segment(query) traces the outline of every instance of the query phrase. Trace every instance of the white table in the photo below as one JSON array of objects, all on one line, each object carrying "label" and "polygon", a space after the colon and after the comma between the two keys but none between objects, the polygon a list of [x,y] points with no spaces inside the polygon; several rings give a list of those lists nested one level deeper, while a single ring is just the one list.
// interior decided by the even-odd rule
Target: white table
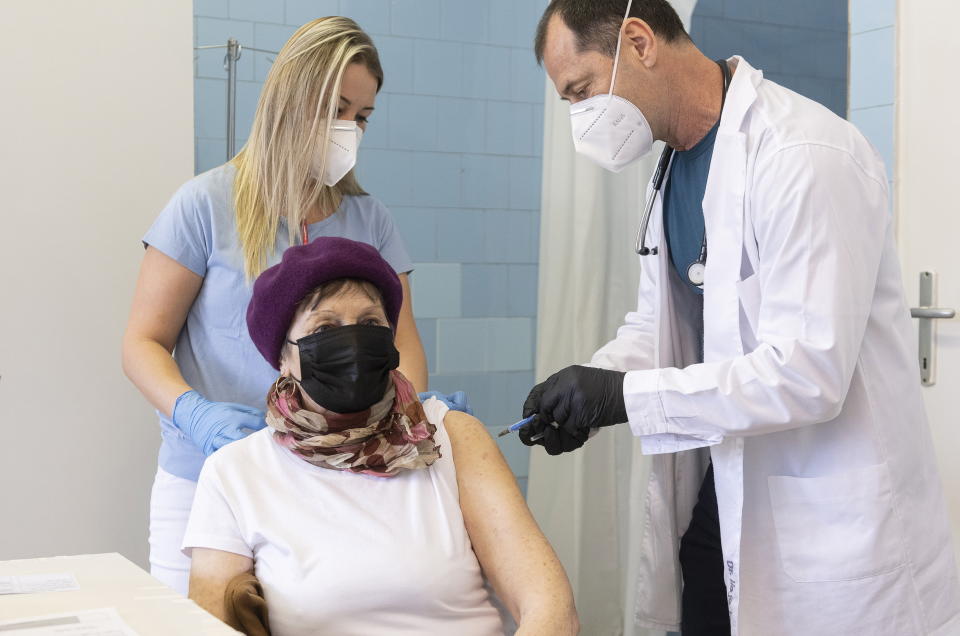
[{"label": "white table", "polygon": [[110,607],[115,608],[126,623],[141,636],[170,636],[183,634],[193,636],[236,636],[237,632],[208,613],[191,601],[160,582],[118,553],[0,561],[0,576],[21,576],[39,574],[71,573],[76,577],[80,590],[70,591],[0,595],[0,620],[6,620]]}]

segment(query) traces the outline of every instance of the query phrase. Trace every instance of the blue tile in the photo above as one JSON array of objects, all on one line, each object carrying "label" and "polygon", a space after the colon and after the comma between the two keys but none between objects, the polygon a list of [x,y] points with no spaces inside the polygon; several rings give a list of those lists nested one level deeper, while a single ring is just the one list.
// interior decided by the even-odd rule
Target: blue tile
[{"label": "blue tile", "polygon": [[458,391],[464,391],[476,417],[483,421],[490,408],[491,402],[491,384],[489,374],[481,373],[437,373],[429,375],[429,389],[449,394]]},{"label": "blue tile", "polygon": [[850,120],[870,142],[884,161],[889,179],[893,179],[893,167],[895,159],[894,150],[894,138],[895,134],[894,119],[894,107],[890,105],[872,108],[852,110],[850,114]]},{"label": "blue tile", "polygon": [[542,107],[530,104],[511,102],[489,101],[487,105],[486,132],[486,152],[495,154],[512,155],[533,155],[533,113],[535,109],[542,111]]},{"label": "blue tile", "polygon": [[847,62],[848,38],[846,34],[819,30],[786,28],[782,28],[783,71],[802,69],[802,74],[828,79],[847,79]]},{"label": "blue tile", "polygon": [[514,22],[514,39],[513,46],[526,50],[531,57],[533,57],[533,47],[536,30],[542,15],[548,4],[547,0],[523,0],[519,2],[515,2],[516,18]]},{"label": "blue tile", "polygon": [[515,25],[517,16],[516,5],[520,3],[515,0],[487,0],[489,22],[487,26],[489,37],[488,43],[504,46],[513,46],[515,42]]},{"label": "blue tile", "polygon": [[379,148],[383,149],[388,148],[390,144],[391,120],[390,114],[391,98],[392,96],[382,92],[377,95],[374,105],[376,110],[370,117],[362,138],[362,146],[366,148]]},{"label": "blue tile", "polygon": [[534,156],[542,157],[544,144],[544,107],[533,107],[533,146],[532,150]]},{"label": "blue tile", "polygon": [[488,2],[479,2],[475,0],[442,0],[440,20],[441,38],[452,41],[486,43],[488,37],[490,8]]},{"label": "blue tile", "polygon": [[510,209],[537,210],[540,206],[542,167],[542,160],[538,158],[510,157],[509,162],[510,179],[509,200]]},{"label": "blue tile", "polygon": [[894,26],[896,19],[896,0],[850,0],[849,13],[850,33],[855,34],[881,28]]},{"label": "blue tile", "polygon": [[507,317],[507,304],[508,271],[506,265],[489,265],[463,264],[462,269],[462,315],[466,317]]},{"label": "blue tile", "polygon": [[236,95],[237,103],[235,124],[236,128],[236,137],[246,139],[251,130],[262,86],[260,83],[242,81],[237,83],[237,90]]},{"label": "blue tile", "polygon": [[255,22],[283,23],[284,17],[284,2],[256,0],[230,0],[229,12],[231,19]]},{"label": "blue tile", "polygon": [[391,207],[410,205],[414,204],[413,186],[414,182],[413,164],[406,152],[367,148],[361,145],[358,159],[357,174],[365,189]]},{"label": "blue tile", "polygon": [[297,27],[301,26],[318,18],[339,15],[340,13],[340,4],[338,0],[286,0],[285,23],[292,26]]},{"label": "blue tile", "polygon": [[378,50],[385,77],[383,91],[397,93],[411,93],[414,81],[413,40],[406,38],[401,38],[386,36],[376,36],[374,40]]},{"label": "blue tile", "polygon": [[463,81],[461,73],[462,69],[463,47],[460,43],[424,40],[415,40],[414,45],[414,73],[413,92],[420,94],[454,97],[461,96]]},{"label": "blue tile", "polygon": [[529,318],[495,318],[489,320],[487,338],[487,355],[486,368],[491,371],[502,371],[529,370],[533,368],[533,321]]},{"label": "blue tile", "polygon": [[411,258],[417,262],[434,262],[437,257],[437,210],[405,207],[393,207],[392,211]]},{"label": "blue tile", "polygon": [[[197,18],[196,23],[197,42],[199,46],[216,45],[225,45],[229,38],[236,38],[241,45],[254,45],[253,23],[209,18]],[[227,78],[227,72],[224,68],[225,48],[197,50],[197,73],[198,77],[219,78]],[[254,62],[252,56],[243,55],[237,63],[237,77],[241,80],[252,80],[254,76]]]},{"label": "blue tile", "polygon": [[254,66],[254,81],[261,82],[265,81],[277,55],[250,51],[246,51],[243,55],[252,57]]},{"label": "blue tile", "polygon": [[225,18],[229,17],[229,9],[228,0],[194,0],[193,9],[194,16]]},{"label": "blue tile", "polygon": [[770,0],[725,0],[723,7],[723,17],[727,18],[731,20],[741,21],[764,22],[766,15],[764,7]]},{"label": "blue tile", "polygon": [[506,426],[497,426],[495,427],[489,427],[490,434],[493,436],[500,450],[514,475],[518,478],[526,478],[529,472],[530,448],[524,445],[520,440],[518,434],[511,434],[500,438],[496,437]]},{"label": "blue tile", "polygon": [[498,96],[511,96],[510,49],[499,47],[469,44],[464,44],[462,53],[463,67],[458,73],[463,78],[462,97],[486,100]]},{"label": "blue tile", "polygon": [[484,249],[486,261],[492,263],[538,263],[538,229],[539,215],[534,212],[521,211],[489,210],[485,213]]},{"label": "blue tile", "polygon": [[423,38],[438,38],[440,34],[440,0],[391,0],[391,32],[395,35]]},{"label": "blue tile", "polygon": [[461,203],[461,164],[459,155],[444,153],[417,152],[408,154],[407,160],[413,165],[413,204],[434,207],[459,207]]},{"label": "blue tile", "polygon": [[195,90],[194,95],[195,134],[199,137],[212,138],[225,138],[226,80],[196,79],[194,85]]},{"label": "blue tile", "polygon": [[484,215],[481,210],[439,210],[437,214],[437,260],[446,262],[477,263],[483,261],[484,251],[483,247]]},{"label": "blue tile", "polygon": [[417,150],[437,150],[437,97],[395,94],[390,97],[390,120],[389,139],[390,147],[394,149]]},{"label": "blue tile", "polygon": [[199,138],[196,140],[195,157],[195,174],[199,174],[225,163],[225,139],[211,139]]},{"label": "blue tile", "polygon": [[527,49],[510,49],[511,83],[511,98],[516,101],[522,101],[539,104],[543,103],[545,92],[545,71],[538,66],[534,57]]},{"label": "blue tile", "polygon": [[439,373],[458,373],[486,371],[486,359],[488,346],[487,337],[488,319],[467,319],[446,319],[438,321],[438,340],[437,345],[438,363],[437,368]]},{"label": "blue tile", "polygon": [[894,102],[894,86],[895,52],[894,29],[890,27],[850,36],[850,109],[890,104]]},{"label": "blue tile", "polygon": [[[759,24],[749,24],[742,27],[742,37],[740,50],[736,52],[752,63],[760,64],[765,71],[775,72],[780,70],[781,66],[786,64],[782,61],[782,50],[788,43],[783,42],[783,28],[775,25]],[[802,65],[793,68],[803,68]],[[804,52],[809,54],[809,50]]]},{"label": "blue tile", "polygon": [[723,0],[700,0],[696,3],[693,15],[694,20],[695,18],[704,16],[715,17],[723,17]]},{"label": "blue tile", "polygon": [[513,317],[533,317],[537,315],[538,292],[538,267],[534,265],[510,265],[508,269],[507,290],[506,296],[507,300],[507,315]]},{"label": "blue tile", "polygon": [[833,0],[807,0],[803,2],[789,1],[774,2],[764,1],[765,21],[782,25],[801,26],[814,28],[846,34],[848,30],[848,2]]},{"label": "blue tile", "polygon": [[465,207],[486,208],[503,208],[508,206],[510,181],[510,159],[506,157],[482,155],[464,155],[462,159],[463,163],[463,203]]},{"label": "blue tile", "polygon": [[522,419],[523,405],[530,391],[534,385],[534,375],[533,370],[521,371],[491,373],[491,399],[492,403],[490,411],[491,418],[484,422],[489,426],[508,426]]},{"label": "blue tile", "polygon": [[261,24],[259,23],[254,25],[254,46],[257,48],[278,52],[295,32],[297,27],[285,25],[267,24]]},{"label": "blue tile", "polygon": [[340,7],[341,15],[354,19],[368,34],[387,34],[391,32],[390,21],[390,0],[342,0]]},{"label": "blue tile", "polygon": [[436,368],[437,319],[417,318],[416,323],[427,361],[428,370]]},{"label": "blue tile", "polygon": [[438,149],[447,152],[470,153],[482,153],[485,149],[485,142],[486,102],[480,99],[438,98]]},{"label": "blue tile", "polygon": [[[420,263],[415,265],[415,270],[410,277],[413,298],[414,314],[417,318],[455,318],[460,315],[461,295],[461,266],[457,264],[428,264]],[[440,347],[438,340],[438,352]]]}]

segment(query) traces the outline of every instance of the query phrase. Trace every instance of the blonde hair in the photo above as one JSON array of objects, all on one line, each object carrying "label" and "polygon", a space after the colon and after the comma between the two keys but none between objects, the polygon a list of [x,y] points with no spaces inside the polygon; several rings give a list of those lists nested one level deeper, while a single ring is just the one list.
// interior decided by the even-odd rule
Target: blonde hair
[{"label": "blonde hair", "polygon": [[301,225],[311,207],[318,204],[322,210],[336,211],[345,195],[365,194],[352,171],[332,188],[310,176],[316,148],[326,148],[326,135],[337,116],[341,83],[346,68],[353,63],[363,63],[382,87],[383,73],[377,51],[371,39],[353,20],[343,17],[327,17],[312,21],[300,27],[281,49],[264,83],[248,141],[232,162],[236,168],[234,191],[237,229],[244,257],[244,270],[248,281],[255,279],[264,269],[275,247],[280,217],[287,218],[290,245],[296,244]]}]

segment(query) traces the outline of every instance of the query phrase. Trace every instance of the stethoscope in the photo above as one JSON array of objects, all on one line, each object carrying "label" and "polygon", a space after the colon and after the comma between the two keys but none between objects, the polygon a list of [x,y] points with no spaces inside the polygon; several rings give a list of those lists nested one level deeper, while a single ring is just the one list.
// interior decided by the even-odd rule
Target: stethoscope
[{"label": "stethoscope", "polygon": [[[645,244],[647,229],[657,195],[660,191],[665,180],[675,150],[667,145],[660,156],[652,182],[652,191],[646,201],[637,236],[635,251],[639,256],[658,255],[658,247],[648,248]],[[705,267],[707,259],[707,240],[705,228],[698,259],[689,265],[687,269],[687,278],[695,286],[702,287],[705,279]],[[721,115],[725,102],[726,95],[731,81],[731,73],[728,65],[725,60],[717,60],[716,63],[720,66],[723,76],[724,83],[721,104]]]}]

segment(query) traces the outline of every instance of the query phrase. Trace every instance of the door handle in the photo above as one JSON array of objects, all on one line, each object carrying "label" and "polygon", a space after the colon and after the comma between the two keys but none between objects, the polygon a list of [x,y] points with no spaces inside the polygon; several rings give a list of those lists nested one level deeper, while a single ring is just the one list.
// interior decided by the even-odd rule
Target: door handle
[{"label": "door handle", "polygon": [[936,276],[934,272],[925,271],[920,273],[920,280],[919,307],[911,308],[911,317],[919,319],[918,329],[919,333],[919,363],[921,375],[921,382],[923,386],[933,386],[936,381],[935,371],[936,353],[936,332],[934,320],[949,319],[956,317],[955,309],[933,307],[936,288]]},{"label": "door handle", "polygon": [[911,315],[913,318],[930,319],[950,319],[955,317],[956,311],[952,309],[942,308],[920,307],[911,308]]}]

